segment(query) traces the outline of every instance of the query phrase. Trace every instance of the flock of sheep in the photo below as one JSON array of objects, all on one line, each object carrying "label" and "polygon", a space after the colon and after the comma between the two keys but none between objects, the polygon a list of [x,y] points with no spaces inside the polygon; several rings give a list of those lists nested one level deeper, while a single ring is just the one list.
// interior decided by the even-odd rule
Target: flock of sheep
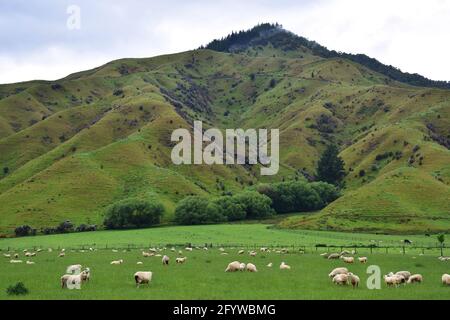
[{"label": "flock of sheep", "polygon": [[[80,289],[82,284],[89,281],[91,277],[91,270],[87,267],[83,269],[81,264],[67,266],[66,273],[60,279],[62,288]],[[389,287],[393,286],[397,287],[401,284],[423,283],[423,276],[420,274],[412,274],[408,271],[399,271],[395,273],[391,272],[383,277],[385,284]],[[360,278],[345,267],[339,267],[332,270],[328,275],[332,282],[338,285],[350,285],[354,288],[358,287],[360,282]],[[355,251],[343,251],[339,253],[322,253],[321,256],[329,260],[341,259],[345,264],[351,264],[355,263]],[[245,263],[238,261],[233,261],[227,265],[225,272],[236,272],[240,271],[257,272],[259,271],[254,263]],[[168,255],[162,255],[162,251],[166,250],[166,248],[152,248],[142,252],[142,257],[146,258],[151,257],[161,257],[161,261],[164,266],[169,266],[170,259]],[[133,276],[137,287],[143,284],[150,284],[153,274],[151,271],[137,271]],[[11,258],[10,263],[24,263],[19,258],[19,253],[8,254],[3,254],[5,258]],[[178,256],[174,261],[178,264],[185,264],[187,259],[179,249]],[[442,285],[450,286],[450,274],[442,274]],[[43,249],[39,249],[35,252],[31,252],[24,250],[24,256],[28,258],[34,257]],[[291,266],[282,261],[278,269],[283,270],[290,270]],[[110,261],[110,265],[120,265],[124,263],[123,259]],[[368,262],[368,257],[357,257],[358,262],[364,264]],[[253,250],[247,252],[250,257],[256,257],[257,251]],[[260,248],[260,252],[270,254],[271,250],[267,248]],[[287,249],[273,250],[279,254],[288,253]],[[224,248],[219,248],[220,255],[229,255]],[[61,258],[65,257],[65,249],[62,249],[58,255]],[[442,261],[449,261],[450,257],[439,257],[438,259]],[[237,255],[245,255],[245,250],[239,250]],[[186,247],[184,251],[192,251],[193,247]],[[273,263],[271,262],[265,266],[272,269]],[[35,264],[30,260],[26,260],[26,264]],[[136,265],[142,265],[143,261],[138,261]],[[176,248],[171,248],[171,252],[176,252]],[[89,248],[89,251],[96,251],[96,249]],[[205,246],[202,250],[209,250]],[[113,249],[112,252],[118,252],[118,250]],[[52,253],[52,248],[47,250]],[[202,249],[198,247],[195,249]]]}]

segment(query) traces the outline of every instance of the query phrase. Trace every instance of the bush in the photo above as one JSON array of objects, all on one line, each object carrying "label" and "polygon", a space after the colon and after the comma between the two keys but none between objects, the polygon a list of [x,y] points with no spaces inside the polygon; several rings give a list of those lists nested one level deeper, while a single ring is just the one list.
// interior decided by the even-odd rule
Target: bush
[{"label": "bush", "polygon": [[314,182],[310,184],[313,189],[318,193],[322,201],[324,207],[338,198],[339,198],[340,194],[340,193],[337,187],[331,184],[323,182]]},{"label": "bush", "polygon": [[107,229],[118,229],[141,228],[152,226],[160,223],[160,219],[164,212],[163,206],[157,202],[152,202],[145,200],[132,198],[117,202],[108,208],[105,215],[104,224]]},{"label": "bush", "polygon": [[97,229],[97,225],[92,225],[80,224],[76,229],[75,231],[78,232],[87,232],[96,231]]},{"label": "bush", "polygon": [[233,196],[233,200],[242,206],[246,213],[246,217],[249,219],[256,218],[263,218],[272,216],[275,212],[271,206],[273,201],[267,196],[259,193],[255,191],[246,191],[244,192]]},{"label": "bush", "polygon": [[246,212],[244,209],[243,205],[238,202],[234,197],[227,196],[223,196],[214,200],[213,202],[218,208],[219,214],[227,218],[228,221],[233,221],[244,220],[246,217]]},{"label": "bush", "polygon": [[205,198],[197,196],[190,196],[181,200],[178,204],[175,210],[175,220],[178,224],[187,225],[191,225],[210,224],[214,223],[223,222],[228,219],[222,214],[224,210],[220,210],[216,203],[212,202]]},{"label": "bush", "polygon": [[19,282],[14,285],[9,286],[6,290],[7,295],[25,295],[29,293],[28,289],[25,286],[22,282]]},{"label": "bush", "polygon": [[56,232],[59,233],[65,233],[73,231],[73,229],[74,225],[68,220],[65,221],[60,223],[56,228]]},{"label": "bush", "polygon": [[31,227],[27,225],[23,225],[18,227],[14,230],[16,237],[22,237],[26,236],[35,235],[36,233],[36,229],[32,229]]}]

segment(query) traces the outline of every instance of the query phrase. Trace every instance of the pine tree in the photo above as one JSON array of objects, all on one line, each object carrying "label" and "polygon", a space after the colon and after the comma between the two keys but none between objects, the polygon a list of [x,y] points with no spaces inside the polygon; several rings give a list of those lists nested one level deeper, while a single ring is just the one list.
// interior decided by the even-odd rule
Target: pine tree
[{"label": "pine tree", "polygon": [[317,170],[317,180],[322,181],[341,187],[343,183],[343,179],[346,175],[344,167],[345,164],[341,157],[338,156],[339,152],[338,147],[334,144],[330,144],[327,148],[322,155],[318,163]]}]

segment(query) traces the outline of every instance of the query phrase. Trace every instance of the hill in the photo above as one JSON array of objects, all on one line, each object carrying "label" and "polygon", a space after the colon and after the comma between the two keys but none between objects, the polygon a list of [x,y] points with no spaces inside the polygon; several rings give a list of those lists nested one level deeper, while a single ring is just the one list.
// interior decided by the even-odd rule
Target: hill
[{"label": "hill", "polygon": [[[100,223],[105,207],[115,201],[129,197],[158,198],[169,211],[163,221],[170,222],[175,204],[186,195],[197,194],[213,197],[226,192],[235,192],[260,182],[301,178],[303,173],[313,176],[318,157],[329,142],[339,144],[348,173],[343,197],[309,220],[289,221],[286,227],[403,232],[441,231],[450,229],[450,150],[450,91],[442,89],[445,85],[423,82],[428,87],[417,87],[400,81],[405,75],[398,77],[344,54],[327,54],[322,47],[274,26],[262,25],[247,33],[214,42],[202,49],[145,59],[121,59],[91,70],[80,72],[54,82],[38,81],[0,86],[0,233],[10,234],[17,225],[27,224],[37,227],[53,226],[67,218],[76,223]],[[191,128],[193,120],[202,120],[206,126],[222,128],[279,128],[281,169],[276,177],[260,177],[254,166],[176,166],[172,164],[170,134],[177,127]],[[438,199],[416,196],[425,193],[439,195]],[[382,217],[385,224],[379,224],[374,217]]]}]

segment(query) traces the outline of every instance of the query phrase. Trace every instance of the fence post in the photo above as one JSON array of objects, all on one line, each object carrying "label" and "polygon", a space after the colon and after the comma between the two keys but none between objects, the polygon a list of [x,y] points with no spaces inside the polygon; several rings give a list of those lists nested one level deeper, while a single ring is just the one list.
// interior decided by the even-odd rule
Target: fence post
[{"label": "fence post", "polygon": [[404,256],[405,254],[405,246],[402,247],[403,253]]}]

